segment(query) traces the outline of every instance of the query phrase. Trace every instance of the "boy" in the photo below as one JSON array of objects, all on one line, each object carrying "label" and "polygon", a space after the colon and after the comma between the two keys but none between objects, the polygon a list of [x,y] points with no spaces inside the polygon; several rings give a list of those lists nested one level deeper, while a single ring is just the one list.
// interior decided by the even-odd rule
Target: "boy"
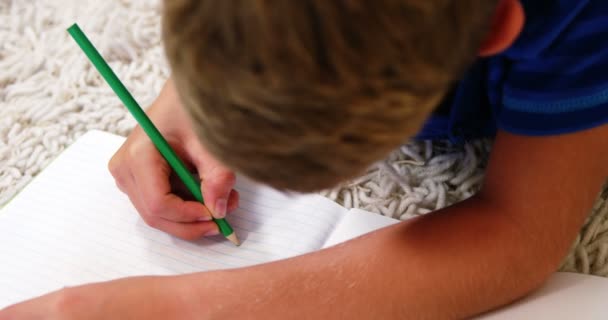
[{"label": "boy", "polygon": [[[516,300],[540,285],[557,268],[569,248],[608,173],[608,100],[607,51],[602,37],[608,30],[608,5],[601,1],[463,0],[340,1],[314,0],[290,1],[209,1],[175,0],[165,2],[165,44],[174,74],[148,113],[185,159],[198,170],[209,209],[172,194],[168,167],[137,128],[109,164],[120,189],[127,193],[145,221],[152,226],[187,240],[218,233],[209,216],[221,217],[238,205],[238,194],[233,190],[234,170],[281,189],[312,192],[356,175],[416,132],[431,113],[418,138],[448,138],[457,142],[474,137],[497,135],[482,191],[475,196],[449,208],[386,228],[333,248],[295,258],[242,269],[168,277],[140,277],[65,289],[0,311],[0,319],[76,318],[157,319],[239,318],[330,319],[455,319],[473,316]],[[473,62],[476,51],[482,57]]]}]

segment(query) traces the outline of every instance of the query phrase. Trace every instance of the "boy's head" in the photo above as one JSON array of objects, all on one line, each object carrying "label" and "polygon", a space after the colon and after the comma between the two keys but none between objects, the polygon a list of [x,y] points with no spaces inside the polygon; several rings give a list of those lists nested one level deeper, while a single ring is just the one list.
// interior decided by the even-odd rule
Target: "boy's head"
[{"label": "boy's head", "polygon": [[297,0],[172,0],[165,2],[164,39],[174,78],[184,106],[192,117],[195,130],[206,148],[228,166],[254,179],[281,189],[311,191],[329,187],[360,173],[415,133],[429,114],[464,70],[475,58],[481,42],[488,31],[497,0]]}]

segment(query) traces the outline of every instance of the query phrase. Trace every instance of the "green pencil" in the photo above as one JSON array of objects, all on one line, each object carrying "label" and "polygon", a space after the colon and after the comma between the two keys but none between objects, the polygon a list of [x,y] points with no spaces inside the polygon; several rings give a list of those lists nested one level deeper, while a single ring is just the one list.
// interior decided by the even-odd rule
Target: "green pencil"
[{"label": "green pencil", "polygon": [[[129,92],[77,24],[74,24],[67,30],[95,67],[117,95],[137,121],[143,130],[149,137],[159,151],[189,190],[199,202],[204,203],[199,181],[192,177],[191,173],[180,159]],[[239,245],[239,240],[231,227],[225,219],[214,219],[221,233],[229,240],[236,245]]]}]

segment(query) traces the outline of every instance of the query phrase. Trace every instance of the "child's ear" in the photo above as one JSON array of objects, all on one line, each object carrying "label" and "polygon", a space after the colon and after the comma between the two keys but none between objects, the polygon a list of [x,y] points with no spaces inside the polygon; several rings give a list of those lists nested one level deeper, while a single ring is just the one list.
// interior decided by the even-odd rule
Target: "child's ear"
[{"label": "child's ear", "polygon": [[525,16],[523,8],[519,0],[500,0],[493,16],[489,32],[480,47],[478,55],[481,56],[490,56],[501,52],[507,49],[516,39],[521,32],[524,24]]}]

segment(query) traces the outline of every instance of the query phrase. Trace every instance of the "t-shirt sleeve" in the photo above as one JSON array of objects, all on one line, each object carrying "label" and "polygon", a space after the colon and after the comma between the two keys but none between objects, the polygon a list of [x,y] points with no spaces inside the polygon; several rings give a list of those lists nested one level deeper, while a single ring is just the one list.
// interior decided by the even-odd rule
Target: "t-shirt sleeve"
[{"label": "t-shirt sleeve", "polygon": [[578,12],[564,12],[562,19],[551,21],[555,26],[549,29],[537,27],[535,32],[523,33],[524,41],[516,44],[510,52],[492,62],[500,71],[489,75],[495,77],[495,83],[500,83],[500,92],[497,96],[495,115],[498,127],[509,132],[527,135],[548,135],[566,133],[590,128],[608,123],[608,1],[585,1],[587,4],[578,8]]}]

